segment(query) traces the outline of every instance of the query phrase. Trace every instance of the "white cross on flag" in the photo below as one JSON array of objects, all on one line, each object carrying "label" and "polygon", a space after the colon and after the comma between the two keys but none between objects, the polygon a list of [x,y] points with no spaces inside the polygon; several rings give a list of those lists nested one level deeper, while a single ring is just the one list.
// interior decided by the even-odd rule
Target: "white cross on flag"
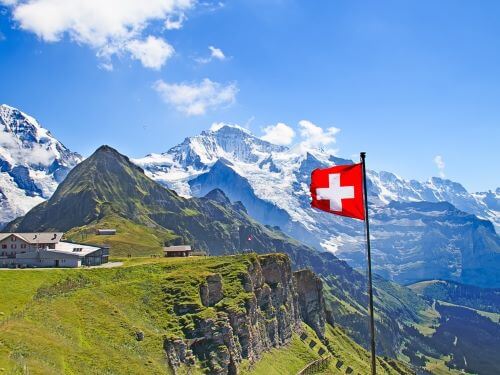
[{"label": "white cross on flag", "polygon": [[311,206],[321,210],[340,215],[364,220],[363,183],[362,164],[342,165],[324,169],[317,169],[312,172],[310,189],[312,198]]}]

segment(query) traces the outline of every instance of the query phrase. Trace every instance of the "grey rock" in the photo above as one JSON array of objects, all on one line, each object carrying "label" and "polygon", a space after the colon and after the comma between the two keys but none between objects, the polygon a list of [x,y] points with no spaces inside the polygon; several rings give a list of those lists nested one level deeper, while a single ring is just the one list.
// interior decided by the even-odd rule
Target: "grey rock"
[{"label": "grey rock", "polygon": [[223,290],[222,279],[219,274],[214,274],[207,277],[205,284],[200,285],[200,297],[203,305],[207,307],[213,306],[223,299],[224,295]]}]

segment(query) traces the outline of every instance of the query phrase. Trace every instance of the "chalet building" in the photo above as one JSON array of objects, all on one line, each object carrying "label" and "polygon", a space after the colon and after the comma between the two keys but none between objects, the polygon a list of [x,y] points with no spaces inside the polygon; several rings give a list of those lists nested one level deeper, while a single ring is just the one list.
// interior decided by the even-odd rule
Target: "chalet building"
[{"label": "chalet building", "polygon": [[187,245],[181,245],[179,246],[174,246],[164,247],[163,252],[164,250],[164,256],[167,257],[186,257],[190,256],[191,250],[192,252],[191,246]]},{"label": "chalet building", "polygon": [[0,233],[0,267],[63,267],[68,268],[99,265],[108,262],[109,248],[85,245],[61,241],[63,233]]}]

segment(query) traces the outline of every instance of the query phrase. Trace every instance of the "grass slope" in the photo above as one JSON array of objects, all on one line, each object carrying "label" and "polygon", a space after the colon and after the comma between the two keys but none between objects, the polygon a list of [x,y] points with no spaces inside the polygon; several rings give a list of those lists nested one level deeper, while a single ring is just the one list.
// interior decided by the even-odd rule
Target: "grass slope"
[{"label": "grass slope", "polygon": [[[22,270],[0,270],[0,372],[7,374],[27,373],[34,374],[136,374],[140,373],[155,374],[171,373],[163,351],[163,341],[166,336],[182,337],[182,328],[192,322],[196,315],[211,316],[219,305],[232,309],[240,309],[248,295],[243,289],[238,275],[245,270],[253,254],[239,256],[178,259],[132,258],[119,268]],[[296,335],[289,346],[269,353],[251,369],[248,363],[243,364],[243,374],[291,374],[319,356],[316,351],[323,346],[311,330],[305,327],[310,339],[318,343],[314,349],[309,348],[309,341],[302,341]],[[351,340],[338,328],[329,328],[327,336],[336,355],[363,373],[367,353]],[[214,272],[221,273],[226,297],[215,307],[205,308],[199,300],[198,285],[206,276]],[[193,313],[179,316],[173,310],[174,301],[194,306]],[[139,330],[145,333],[144,341],[137,341],[135,335]],[[192,373],[202,373],[199,363]]]},{"label": "grass slope", "polygon": [[[117,215],[108,215],[103,218],[83,226],[74,228],[65,234],[65,238],[74,242],[93,244],[104,244],[110,246],[112,255],[117,256],[126,256],[129,254],[133,256],[142,256],[163,254],[162,249],[165,243],[173,241],[178,237],[170,231],[156,227],[150,227],[128,220]],[[97,235],[96,230],[104,228],[112,228],[117,230],[116,235]]]},{"label": "grass slope", "polygon": [[[327,325],[326,333],[327,345],[322,342],[308,326],[302,327],[308,336],[303,340],[296,334],[289,346],[285,348],[275,349],[265,354],[261,360],[252,366],[247,364],[243,366],[242,375],[258,374],[275,375],[296,374],[310,363],[318,359],[330,356],[327,367],[314,373],[319,374],[345,374],[348,368],[352,369],[352,374],[370,374],[370,360],[369,353],[355,342],[339,327],[334,327]],[[385,358],[377,357],[377,373],[392,375],[414,373],[407,366],[397,361]],[[326,352],[322,356],[318,354],[321,347]],[[311,342],[315,343],[311,349]]]},{"label": "grass slope", "polygon": [[[77,374],[88,373],[105,374],[169,373],[163,350],[163,338],[168,335],[182,335],[182,326],[189,323],[189,316],[182,319],[173,312],[173,300],[196,304],[200,314],[210,314],[213,308],[203,308],[198,296],[198,282],[216,268],[224,277],[226,298],[221,302],[230,305],[239,306],[245,297],[234,275],[245,269],[250,255],[241,257],[172,259],[135,259],[122,268],[96,269],[10,270],[0,272],[0,287],[3,292],[0,297],[0,367],[7,373],[24,373],[27,368],[30,374],[45,374],[54,373]],[[145,332],[145,341],[139,342],[134,338],[137,331]]]}]

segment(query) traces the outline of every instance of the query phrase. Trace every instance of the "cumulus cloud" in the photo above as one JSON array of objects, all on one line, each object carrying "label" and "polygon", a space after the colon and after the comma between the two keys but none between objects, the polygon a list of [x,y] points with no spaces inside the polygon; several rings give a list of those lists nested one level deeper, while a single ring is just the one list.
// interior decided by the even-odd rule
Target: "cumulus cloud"
[{"label": "cumulus cloud", "polygon": [[163,40],[149,35],[146,40],[141,41],[137,40],[133,40],[127,45],[127,49],[135,59],[140,60],[143,66],[154,69],[160,69],[167,59],[171,57],[174,53],[174,48]]},{"label": "cumulus cloud", "polygon": [[[194,5],[195,0],[84,0],[45,0],[9,1],[3,0],[3,3],[11,7],[13,18],[19,25],[21,29],[34,33],[42,40],[48,42],[57,42],[67,35],[72,40],[78,43],[88,45],[97,50],[97,54],[105,59],[120,52],[130,52],[134,58],[138,58],[146,66],[156,69],[164,63],[171,53],[167,53],[166,42],[156,38],[141,48],[137,44],[149,40],[144,34],[147,27],[154,21],[168,21],[169,17],[180,14]],[[142,52],[137,52],[138,47]]]},{"label": "cumulus cloud", "polygon": [[[293,145],[293,149],[301,153],[316,149],[320,149],[328,152],[332,154],[336,154],[339,151],[330,147],[336,143],[336,136],[341,130],[335,127],[322,128],[308,120],[302,120],[298,122],[298,130],[296,131],[290,126],[284,123],[278,123],[275,125],[268,126],[262,129],[264,133],[261,139],[277,145]],[[296,140],[298,134],[298,139]]]},{"label": "cumulus cloud", "polygon": [[435,164],[438,169],[440,177],[443,178],[445,177],[444,168],[445,170],[445,163],[443,157],[440,155],[436,155],[433,160]]},{"label": "cumulus cloud", "polygon": [[196,61],[201,64],[205,64],[209,63],[215,59],[218,60],[223,61],[227,58],[221,49],[217,48],[213,46],[209,46],[208,48],[210,51],[210,56],[205,58],[197,58]]},{"label": "cumulus cloud", "polygon": [[283,123],[277,123],[276,125],[272,125],[268,126],[263,129],[264,135],[260,138],[271,143],[278,145],[290,145],[295,137],[295,131],[289,126]]},{"label": "cumulus cloud", "polygon": [[312,149],[316,148],[327,149],[328,147],[336,142],[336,134],[341,130],[335,127],[331,127],[324,129],[307,120],[300,120],[299,123],[299,132],[302,140],[300,144],[301,148],[306,149]]},{"label": "cumulus cloud", "polygon": [[216,132],[222,128],[225,127],[235,128],[240,130],[248,134],[251,134],[249,130],[247,128],[240,126],[236,124],[227,123],[221,122],[215,122],[211,124],[210,131],[215,132]]},{"label": "cumulus cloud", "polygon": [[198,83],[167,83],[161,80],[156,82],[153,87],[160,95],[165,102],[171,105],[177,110],[189,116],[200,115],[206,114],[207,110],[229,105],[234,104],[238,90],[236,83],[222,84],[206,78]]}]

